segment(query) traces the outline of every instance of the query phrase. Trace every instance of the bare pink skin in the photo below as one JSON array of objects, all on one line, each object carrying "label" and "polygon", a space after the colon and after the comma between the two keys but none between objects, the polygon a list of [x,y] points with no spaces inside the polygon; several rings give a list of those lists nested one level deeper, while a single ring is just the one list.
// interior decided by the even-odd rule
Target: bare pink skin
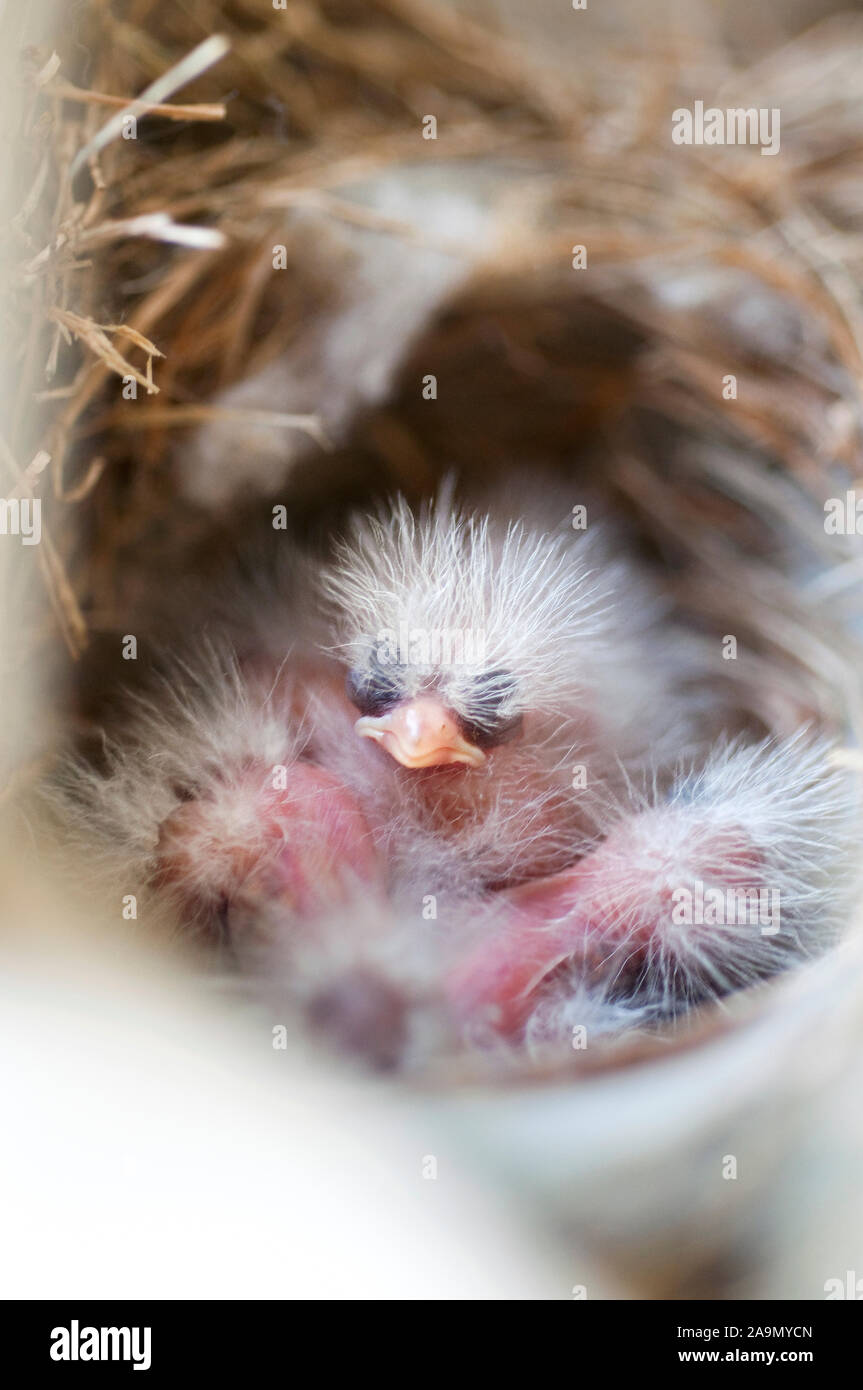
[{"label": "bare pink skin", "polygon": [[378,884],[381,871],[369,826],[354,796],[335,775],[310,763],[298,762],[289,768],[284,790],[272,787],[272,769],[251,769],[227,788],[223,798],[184,802],[161,827],[158,881],[186,889],[188,896],[202,903],[232,898],[242,891],[264,890],[294,916],[309,919],[346,900],[355,883]]},{"label": "bare pink skin", "polygon": [[563,873],[495,894],[497,901],[505,904],[505,923],[478,944],[449,971],[445,990],[456,1016],[465,1021],[482,1016],[504,1035],[516,1034],[531,1010],[533,995],[549,974],[571,956],[591,929],[587,892],[590,869],[585,869],[591,857]]},{"label": "bare pink skin", "polygon": [[[515,846],[529,846],[529,864],[526,855],[517,863],[505,856],[483,886],[490,889],[505,888],[529,875],[540,877],[557,872],[567,864],[566,844],[579,845],[590,834],[591,822],[573,792],[567,776],[552,756],[546,763],[537,749],[546,750],[558,721],[527,711],[516,734],[483,751],[461,736],[457,717],[442,701],[425,695],[404,702],[379,719],[362,717],[351,725],[364,744],[374,743],[381,765],[395,766],[402,781],[424,813],[424,819],[444,841],[456,848],[502,803],[508,807],[508,837]],[[584,710],[569,721],[568,732],[576,743],[592,746],[596,736],[596,720]]]},{"label": "bare pink skin", "polygon": [[[447,977],[446,992],[455,1014],[465,1021],[481,1015],[504,1036],[516,1035],[535,1005],[537,991],[566,960],[594,946],[597,960],[626,940],[635,956],[672,918],[674,888],[696,879],[726,888],[754,886],[760,877],[761,859],[740,828],[722,826],[696,837],[697,856],[681,864],[661,844],[662,811],[652,811],[623,823],[595,850],[569,870],[498,893],[495,901],[504,908],[504,923],[455,964]],[[646,853],[639,833],[647,828],[656,846]]]},{"label": "bare pink skin", "polygon": [[[544,863],[542,840],[535,838],[530,870],[539,876],[512,887],[503,876],[477,914],[491,913],[485,935],[450,944],[456,953],[442,983],[443,1003],[464,1024],[481,1017],[507,1037],[517,1037],[549,977],[570,958],[599,965],[621,944],[635,957],[671,920],[673,886],[695,879],[728,887],[752,885],[759,878],[759,859],[740,828],[711,827],[695,819],[684,837],[667,834],[670,815],[689,817],[689,811],[650,810],[620,823],[603,843],[575,864],[559,871],[560,859]],[[319,919],[366,890],[383,902],[386,881],[371,825],[356,795],[339,776],[310,761],[291,765],[285,789],[272,788],[272,768],[254,766],[233,774],[211,798],[184,802],[163,824],[158,848],[160,881],[181,890],[193,913],[229,904],[232,933],[271,944],[304,937],[311,942]],[[382,752],[411,770],[418,795],[428,800],[441,833],[456,836],[466,817],[481,813],[490,772],[497,791],[511,758],[518,759],[517,747],[492,750],[482,773],[460,759],[456,720],[435,702],[422,699],[395,720],[378,721],[372,736]],[[333,674],[319,682],[348,734],[355,722]],[[574,838],[579,833],[571,796],[565,791],[546,808],[552,819],[572,817]],[[524,768],[518,763],[512,777],[523,795]],[[297,688],[297,703],[303,705],[303,687]]]}]

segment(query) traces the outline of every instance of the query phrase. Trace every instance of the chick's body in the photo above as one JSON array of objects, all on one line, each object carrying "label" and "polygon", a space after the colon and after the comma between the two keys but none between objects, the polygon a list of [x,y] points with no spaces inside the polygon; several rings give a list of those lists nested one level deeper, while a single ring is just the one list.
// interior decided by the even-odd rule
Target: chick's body
[{"label": "chick's body", "polygon": [[[596,835],[598,805],[627,775],[692,734],[689,711],[671,698],[676,667],[656,660],[657,612],[626,565],[612,557],[601,532],[575,533],[565,518],[545,532],[497,517],[465,515],[445,500],[415,516],[403,502],[358,521],[321,578],[351,704],[361,714],[355,732],[378,745],[375,763],[384,787],[383,826],[402,827],[404,846],[389,838],[397,863],[420,842],[436,841],[446,878],[481,888],[516,882],[572,864]],[[343,774],[356,764],[353,746]],[[442,886],[432,873],[427,892]]]},{"label": "chick's body", "polygon": [[[91,803],[99,802],[108,833],[137,847],[137,868],[192,921],[226,924],[239,954],[257,963],[279,961],[292,988],[344,1031],[353,1019],[387,1019],[386,1057],[417,999],[431,1003],[464,1037],[563,1038],[591,1001],[615,1024],[659,1016],[777,969],[814,946],[834,903],[823,868],[835,853],[845,796],[819,745],[721,745],[708,755],[686,646],[636,570],[616,556],[602,528],[574,532],[565,514],[545,526],[462,512],[445,496],[416,514],[401,500],[356,520],[326,566],[300,564],[292,581],[293,640],[284,641],[282,593],[263,617],[250,602],[233,642],[172,681],[167,702],[144,712],[104,778],[90,775]],[[762,932],[749,922],[723,933],[710,922],[676,923],[671,910],[675,895],[707,884],[722,891],[783,889],[784,928]],[[334,977],[354,980],[356,987],[329,988]]]}]

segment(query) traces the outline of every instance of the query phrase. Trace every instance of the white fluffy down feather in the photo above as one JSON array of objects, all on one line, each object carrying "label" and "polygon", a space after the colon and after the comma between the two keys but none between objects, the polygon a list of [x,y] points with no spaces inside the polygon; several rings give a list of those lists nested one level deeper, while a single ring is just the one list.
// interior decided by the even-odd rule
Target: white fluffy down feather
[{"label": "white fluffy down feather", "polygon": [[[294,997],[347,1046],[386,1064],[424,1059],[430,1047],[566,1047],[577,1025],[612,1034],[674,1015],[810,957],[834,938],[849,896],[842,849],[851,808],[846,779],[829,764],[829,745],[802,732],[789,739],[710,738],[717,698],[698,684],[687,642],[600,526],[583,535],[554,515],[548,527],[462,510],[448,489],[417,514],[401,499],[355,521],[329,561],[294,565],[294,593],[273,593],[268,635],[251,656],[226,633],[180,666],[136,710],[99,768],[71,763],[63,776],[65,803],[132,890],[168,902],[189,928],[226,938],[243,965]],[[239,596],[235,634],[260,622]]]}]

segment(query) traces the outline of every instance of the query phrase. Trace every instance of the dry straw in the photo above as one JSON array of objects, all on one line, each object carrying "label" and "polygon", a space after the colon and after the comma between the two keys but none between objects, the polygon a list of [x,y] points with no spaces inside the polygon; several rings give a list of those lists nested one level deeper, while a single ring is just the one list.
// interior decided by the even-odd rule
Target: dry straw
[{"label": "dry straw", "polygon": [[[109,621],[119,570],[160,524],[183,529],[172,503],[172,451],[190,426],[216,412],[213,393],[285,349],[308,313],[301,277],[273,274],[270,247],[290,237],[290,209],[310,198],[335,219],[364,216],[337,192],[350,178],[428,156],[418,131],[427,110],[440,120],[437,160],[508,159],[520,219],[433,350],[476,379],[462,397],[463,421],[440,411],[445,453],[458,455],[457,438],[471,439],[471,466],[495,470],[515,441],[475,419],[484,376],[501,363],[470,349],[495,337],[521,388],[527,428],[546,459],[601,458],[599,478],[675,568],[690,611],[714,622],[717,584],[745,586],[747,623],[767,651],[809,671],[810,688],[842,658],[826,653],[824,631],[784,631],[762,592],[752,608],[750,579],[770,585],[758,556],[761,521],[777,514],[832,563],[816,520],[837,463],[853,478],[859,453],[863,326],[857,292],[861,139],[855,50],[862,28],[854,16],[829,20],[744,71],[717,39],[700,46],[680,35],[634,64],[624,42],[564,74],[510,39],[442,7],[401,0],[327,4],[295,0],[282,11],[254,0],[196,0],[186,6],[143,0],[121,7],[90,0],[52,52],[25,53],[20,72],[26,98],[17,144],[19,207],[12,232],[19,259],[12,293],[24,336],[15,339],[18,404],[5,441],[19,468],[42,450],[51,457],[45,579],[68,650],[79,656],[94,624]],[[671,144],[668,113],[690,95],[708,91],[730,104],[757,90],[760,104],[783,110],[783,155]],[[436,472],[440,440],[419,437],[415,412],[394,407],[379,413],[363,444],[379,453],[387,480],[414,488]],[[278,422],[325,443],[326,401]],[[131,413],[119,394],[119,377],[134,378],[145,397]],[[746,383],[732,409],[721,398],[719,384],[729,371]],[[568,270],[573,241],[590,247],[590,275]],[[704,299],[693,279],[724,277],[725,288]],[[598,304],[607,343],[594,346]],[[122,138],[129,115],[138,121],[137,139]],[[831,703],[825,691],[810,689],[809,703]],[[672,287],[688,275],[689,301]],[[73,539],[85,519],[87,546]]]}]

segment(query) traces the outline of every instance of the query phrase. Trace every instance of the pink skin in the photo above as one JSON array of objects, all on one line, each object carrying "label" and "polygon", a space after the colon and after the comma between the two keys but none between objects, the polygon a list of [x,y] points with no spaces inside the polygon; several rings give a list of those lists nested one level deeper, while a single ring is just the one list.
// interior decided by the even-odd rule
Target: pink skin
[{"label": "pink skin", "polygon": [[[189,897],[200,904],[257,892],[281,902],[293,917],[311,918],[346,900],[353,884],[378,884],[380,868],[369,827],[353,795],[334,774],[302,761],[289,768],[285,789],[272,788],[272,769],[251,769],[232,781],[222,797],[185,802],[161,825],[158,881],[174,886],[193,885]],[[201,862],[206,864],[205,878],[201,877]]]},{"label": "pink skin", "polygon": [[[697,854],[680,864],[661,844],[662,810],[639,815],[615,828],[606,841],[571,869],[495,894],[496,904],[504,909],[504,923],[454,965],[446,980],[446,992],[454,1013],[464,1021],[483,1016],[504,1036],[516,1036],[535,1004],[537,992],[559,966],[577,953],[581,959],[586,946],[595,945],[598,961],[626,940],[635,956],[672,918],[674,887],[686,886],[696,879],[725,888],[757,885],[761,858],[737,827],[719,827],[696,835]],[[645,851],[645,830],[650,848]]]},{"label": "pink skin", "polygon": [[596,863],[597,850],[572,868],[495,894],[495,917],[503,906],[504,923],[452,967],[446,982],[446,992],[456,1016],[465,1021],[482,1016],[504,1035],[515,1035],[531,1011],[535,992],[555,969],[576,952],[595,929],[603,880],[602,865]]},{"label": "pink skin", "polygon": [[[443,982],[443,995],[457,1019],[487,1019],[503,1036],[517,1036],[549,976],[570,958],[600,963],[621,946],[635,956],[671,922],[673,889],[697,879],[725,887],[753,885],[759,879],[760,859],[740,828],[711,826],[685,808],[648,811],[620,823],[602,844],[572,867],[511,887],[502,884],[489,895],[490,922],[482,938],[465,943]],[[225,903],[237,905],[231,919],[244,935],[265,937],[279,922],[314,933],[316,921],[361,891],[384,897],[384,876],[369,824],[356,797],[337,775],[307,761],[290,766],[285,789],[272,788],[272,769],[253,766],[234,772],[213,795],[181,804],[160,828],[158,880],[183,891],[193,914]],[[423,701],[414,724],[378,721],[375,740],[402,765],[412,765],[418,782],[457,773],[454,789],[469,787],[473,773],[457,754],[458,726],[444,712]],[[436,781],[436,806],[458,828],[458,801],[450,805]]]},{"label": "pink skin", "polygon": [[291,769],[284,800],[272,812],[284,841],[273,865],[281,899],[287,898],[298,915],[309,916],[347,898],[350,883],[372,884],[380,879],[380,867],[368,824],[353,795],[336,776],[309,764],[300,763]]}]

